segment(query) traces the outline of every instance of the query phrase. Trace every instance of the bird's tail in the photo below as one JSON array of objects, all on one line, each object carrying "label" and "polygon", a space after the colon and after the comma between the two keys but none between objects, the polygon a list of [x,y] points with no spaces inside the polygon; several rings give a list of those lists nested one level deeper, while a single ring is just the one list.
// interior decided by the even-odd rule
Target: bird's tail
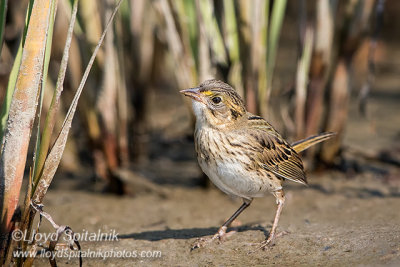
[{"label": "bird's tail", "polygon": [[307,149],[312,146],[321,142],[329,139],[335,135],[336,135],[336,133],[328,132],[327,133],[323,133],[306,138],[293,143],[292,146],[293,149],[298,153]]}]

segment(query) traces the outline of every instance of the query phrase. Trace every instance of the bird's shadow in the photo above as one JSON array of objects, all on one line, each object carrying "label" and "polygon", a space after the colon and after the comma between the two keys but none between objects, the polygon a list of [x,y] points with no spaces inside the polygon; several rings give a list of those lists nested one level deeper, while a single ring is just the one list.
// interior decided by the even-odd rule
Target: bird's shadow
[{"label": "bird's shadow", "polygon": [[[197,228],[175,229],[168,229],[164,230],[148,231],[136,233],[123,234],[117,235],[121,239],[134,239],[139,240],[158,241],[168,239],[188,239],[214,235],[219,229],[215,227],[210,227],[208,228]],[[268,237],[269,232],[265,230],[264,226],[258,225],[244,225],[239,227],[228,228],[227,234],[231,231],[243,232],[246,231],[255,231],[253,230],[263,231],[265,236]]]}]

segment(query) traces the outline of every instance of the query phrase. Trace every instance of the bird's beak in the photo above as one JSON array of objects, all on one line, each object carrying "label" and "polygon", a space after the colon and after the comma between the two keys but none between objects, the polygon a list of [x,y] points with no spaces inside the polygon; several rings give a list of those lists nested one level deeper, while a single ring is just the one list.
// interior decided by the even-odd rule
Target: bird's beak
[{"label": "bird's beak", "polygon": [[200,88],[201,87],[196,87],[198,88],[193,88],[181,90],[180,93],[193,99],[199,102],[203,102],[201,97]]}]

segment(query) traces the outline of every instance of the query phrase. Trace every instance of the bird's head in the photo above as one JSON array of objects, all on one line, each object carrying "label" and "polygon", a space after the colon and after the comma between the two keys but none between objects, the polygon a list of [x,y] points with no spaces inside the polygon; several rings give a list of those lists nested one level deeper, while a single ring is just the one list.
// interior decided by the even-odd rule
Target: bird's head
[{"label": "bird's head", "polygon": [[193,108],[198,123],[205,123],[213,127],[223,127],[234,123],[246,114],[245,106],[243,101],[236,91],[229,85],[219,80],[207,80],[199,85],[199,87],[182,90],[180,92],[186,96],[192,98]]}]

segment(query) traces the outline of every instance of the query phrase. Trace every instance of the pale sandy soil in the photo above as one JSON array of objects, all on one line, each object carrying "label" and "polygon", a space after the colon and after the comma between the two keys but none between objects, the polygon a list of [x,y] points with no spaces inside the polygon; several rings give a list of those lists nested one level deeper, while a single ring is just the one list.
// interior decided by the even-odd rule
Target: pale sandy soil
[{"label": "pale sandy soil", "polygon": [[[323,178],[312,175],[309,187],[287,186],[287,202],[278,229],[288,233],[277,239],[276,245],[270,249],[249,254],[256,249],[256,244],[265,238],[271,226],[275,206],[273,196],[254,201],[251,207],[241,216],[238,231],[221,244],[216,243],[206,248],[190,252],[190,247],[196,238],[213,234],[221,223],[240,205],[240,201],[233,201],[216,190],[205,191],[201,189],[172,188],[165,199],[153,194],[140,195],[135,198],[121,198],[80,191],[53,190],[48,194],[46,209],[59,222],[68,224],[78,233],[87,231],[96,233],[99,229],[106,233],[114,229],[119,233],[119,241],[82,242],[82,250],[123,251],[161,251],[161,258],[134,258],[84,259],[84,266],[127,266],[132,265],[155,266],[225,266],[276,265],[285,266],[304,265],[341,266],[360,265],[375,266],[379,265],[398,266],[400,262],[400,196],[399,190],[384,184],[380,179],[369,175],[359,176],[350,180],[337,173],[332,172]],[[59,263],[77,265],[77,259],[69,260],[59,259]],[[39,259],[38,264],[44,263]]]}]

